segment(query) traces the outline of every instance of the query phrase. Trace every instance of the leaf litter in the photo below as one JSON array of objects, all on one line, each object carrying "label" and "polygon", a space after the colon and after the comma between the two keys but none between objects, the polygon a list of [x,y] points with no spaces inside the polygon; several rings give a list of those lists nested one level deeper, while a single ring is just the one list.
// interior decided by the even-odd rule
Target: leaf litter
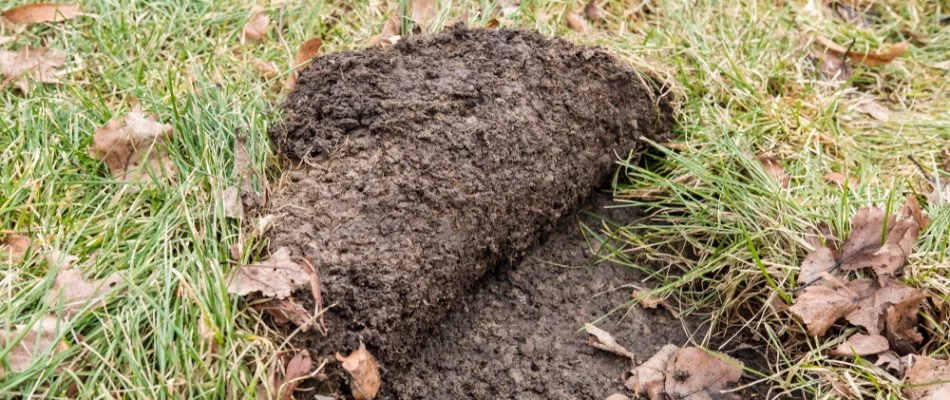
[{"label": "leaf litter", "polygon": [[590,335],[587,344],[595,348],[616,354],[634,360],[636,355],[618,343],[616,341],[611,334],[591,324],[585,324],[584,329]]},{"label": "leaf litter", "polygon": [[60,22],[75,18],[80,15],[81,9],[79,5],[71,4],[36,3],[15,7],[2,12],[3,17],[14,23],[27,25],[32,24],[54,22]]},{"label": "leaf litter", "polygon": [[377,361],[371,353],[366,349],[365,344],[361,343],[359,348],[355,350],[345,357],[338,353],[334,357],[340,362],[342,367],[350,376],[350,385],[351,391],[355,400],[370,400],[374,399],[380,390],[381,382]]},{"label": "leaf litter", "polygon": [[669,344],[664,346],[648,360],[632,370],[625,383],[626,387],[634,392],[636,398],[642,395],[651,400],[665,400],[669,398],[686,400],[739,399],[738,395],[724,392],[741,378],[743,373],[742,363],[725,355],[694,347],[680,347]]},{"label": "leaf litter", "polygon": [[23,47],[16,51],[0,50],[0,74],[3,78],[0,89],[11,83],[15,83],[23,93],[29,92],[32,82],[56,84],[61,82],[59,78],[66,73],[59,70],[66,64],[67,56],[65,52],[56,49]]},{"label": "leaf litter", "polygon": [[110,172],[111,176],[122,181],[138,181],[146,179],[150,172],[161,178],[170,178],[175,176],[175,169],[167,151],[173,135],[172,125],[158,122],[155,114],[147,114],[142,111],[141,105],[137,104],[124,118],[115,118],[96,131],[89,152],[92,157],[105,162]]},{"label": "leaf litter", "polygon": [[241,38],[242,42],[252,41],[259,42],[263,40],[267,34],[270,22],[270,16],[259,6],[254,6],[251,10],[251,15],[247,22],[242,29]]},{"label": "leaf litter", "polygon": [[270,388],[274,391],[275,396],[271,397],[266,392],[258,392],[258,399],[265,399],[293,400],[293,393],[302,381],[311,374],[312,362],[312,358],[307,350],[300,350],[295,353],[293,357],[286,361],[283,371],[280,370],[278,363],[273,363],[270,368],[269,375]]}]

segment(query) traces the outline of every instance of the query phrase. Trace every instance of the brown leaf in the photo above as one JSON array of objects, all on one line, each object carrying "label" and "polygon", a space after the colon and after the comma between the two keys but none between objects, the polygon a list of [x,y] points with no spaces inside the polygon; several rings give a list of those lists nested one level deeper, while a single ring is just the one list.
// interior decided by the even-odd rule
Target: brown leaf
[{"label": "brown leaf", "polygon": [[83,279],[81,271],[77,267],[59,270],[52,288],[47,295],[47,301],[53,311],[61,310],[67,316],[72,315],[84,308],[88,304],[103,301],[105,296],[116,288],[123,280],[123,274],[116,272],[103,279],[87,281]]},{"label": "brown leaf", "polygon": [[251,11],[251,16],[243,28],[241,36],[241,41],[261,41],[267,34],[270,21],[270,17],[264,10],[257,6],[254,6]]},{"label": "brown leaf", "polygon": [[789,187],[790,178],[785,173],[784,168],[779,160],[775,156],[764,154],[759,154],[757,157],[767,175],[773,178],[778,183],[780,187],[785,188]]},{"label": "brown leaf", "polygon": [[436,3],[435,0],[412,0],[411,15],[412,21],[421,28],[422,32],[427,32],[432,19],[435,14],[435,7]]},{"label": "brown leaf", "polygon": [[626,381],[624,386],[633,391],[634,391],[635,397],[639,398],[641,394],[645,394],[650,400],[663,400],[665,392],[665,376],[666,368],[668,363],[678,351],[677,345],[668,344],[663,346],[660,350],[644,363],[631,371],[631,375]]},{"label": "brown leaf", "polygon": [[112,176],[120,180],[133,181],[147,179],[150,170],[158,177],[168,178],[174,176],[175,170],[165,148],[171,140],[173,130],[171,125],[157,122],[155,115],[148,115],[141,111],[141,105],[137,105],[123,118],[113,119],[95,132],[93,144],[89,150],[91,156],[106,163]]},{"label": "brown leaf", "polygon": [[260,292],[263,296],[281,299],[288,297],[296,290],[307,286],[310,281],[310,277],[305,268],[291,260],[290,251],[285,247],[281,247],[266,260],[257,264],[243,265],[233,270],[228,280],[228,293],[245,296],[255,292]]},{"label": "brown leaf", "polygon": [[856,299],[844,291],[822,286],[808,286],[796,300],[789,310],[804,322],[810,336],[821,336],[839,319],[857,309]]},{"label": "brown leaf", "polygon": [[360,342],[360,347],[344,358],[339,352],[335,354],[336,358],[341,364],[342,368],[350,374],[350,385],[351,391],[355,400],[371,400],[375,398],[379,391],[381,383],[378,367],[376,360],[366,349],[364,344]]},{"label": "brown leaf", "polygon": [[878,359],[875,361],[875,365],[883,367],[888,370],[896,373],[896,376],[900,376],[904,375],[904,372],[909,361],[910,356],[901,357],[895,351],[887,351],[878,355]]},{"label": "brown leaf", "polygon": [[[10,372],[20,372],[28,368],[37,360],[49,357],[56,353],[68,350],[68,345],[61,340],[56,339],[58,333],[65,329],[64,323],[51,316],[42,316],[32,327],[18,326],[11,330],[5,329],[0,329],[0,348],[11,348],[5,359],[10,367]],[[0,376],[5,375],[4,367],[0,364]],[[24,335],[18,342],[14,342],[20,334]]]},{"label": "brown leaf", "polygon": [[15,82],[20,90],[25,93],[29,91],[31,82],[48,83],[60,83],[59,77],[64,73],[57,70],[66,63],[66,53],[55,49],[23,47],[16,51],[0,50],[0,74],[4,78],[0,88],[11,82]]},{"label": "brown leaf", "polygon": [[304,65],[313,59],[317,54],[322,44],[322,40],[318,38],[310,38],[301,45],[295,58],[294,64],[294,68],[286,84],[286,89],[291,90],[295,88],[299,74],[304,69]]},{"label": "brown leaf", "polygon": [[923,292],[894,279],[888,279],[882,285],[869,279],[860,279],[848,283],[850,289],[857,294],[859,300],[857,309],[847,315],[846,318],[851,324],[863,327],[871,334],[879,334],[884,330],[884,315],[887,308],[892,305],[899,304],[919,296]]},{"label": "brown leaf", "polygon": [[253,58],[249,60],[252,69],[262,78],[267,79],[271,79],[275,77],[279,74],[279,70],[277,64],[273,62],[261,60],[256,58]]},{"label": "brown leaf", "polygon": [[293,393],[298,385],[303,382],[303,378],[309,376],[312,365],[311,356],[307,350],[300,350],[287,364],[282,378],[276,379],[276,374],[272,374],[273,386],[277,390],[277,394],[274,398],[281,400],[293,400]]},{"label": "brown leaf", "polygon": [[590,336],[587,342],[587,344],[595,348],[610,352],[615,354],[635,360],[635,354],[616,342],[610,333],[600,329],[591,324],[585,324],[585,330]]},{"label": "brown leaf", "polygon": [[312,325],[311,320],[313,316],[308,310],[291,298],[279,300],[277,299],[271,299],[267,301],[254,303],[253,307],[261,312],[265,312],[273,317],[274,322],[281,325],[291,323],[299,327],[302,332],[308,332]]},{"label": "brown leaf", "polygon": [[808,284],[820,278],[823,274],[831,271],[836,264],[834,252],[826,247],[821,246],[808,254],[802,263],[797,282],[800,284]]},{"label": "brown leaf", "polygon": [[885,337],[878,335],[855,334],[835,349],[831,351],[831,354],[846,357],[855,355],[862,356],[872,355],[882,353],[889,349],[888,341]]},{"label": "brown leaf", "polygon": [[81,11],[80,6],[73,4],[64,4],[36,3],[16,7],[3,11],[2,15],[8,20],[17,24],[31,24],[51,22],[59,22],[75,18]]},{"label": "brown leaf", "polygon": [[645,290],[637,288],[633,290],[632,295],[635,299],[640,299],[639,303],[643,308],[652,309],[656,309],[664,300],[655,297],[648,294],[649,292]]},{"label": "brown leaf", "polygon": [[695,400],[719,398],[731,398],[720,393],[731,384],[737,382],[743,374],[742,363],[721,354],[715,355],[708,351],[694,347],[680,348],[675,355],[667,362],[665,388],[668,396],[675,399],[691,399]]},{"label": "brown leaf", "polygon": [[835,172],[830,172],[825,175],[824,178],[827,182],[835,185],[841,188],[855,188],[859,186],[860,182],[857,178],[849,176],[844,175],[843,173]]},{"label": "brown leaf", "polygon": [[920,344],[923,340],[923,336],[918,332],[917,328],[919,324],[917,312],[921,305],[921,302],[929,296],[926,292],[918,291],[911,296],[891,306],[887,307],[885,315],[885,334],[893,346],[894,350],[901,354],[907,354],[913,352],[917,344]]},{"label": "brown leaf", "polygon": [[568,11],[565,16],[565,21],[568,27],[573,30],[580,33],[587,33],[587,24],[585,20],[581,17],[575,13]]},{"label": "brown leaf", "polygon": [[399,20],[398,16],[392,15],[387,20],[383,27],[382,31],[379,35],[374,37],[370,42],[370,46],[391,46],[397,43],[401,36]]},{"label": "brown leaf", "polygon": [[604,19],[606,15],[604,11],[596,4],[596,0],[590,0],[586,5],[584,9],[584,15],[586,19],[592,22],[596,22],[600,21]]},{"label": "brown leaf", "polygon": [[681,348],[671,345],[666,345],[646,362],[634,369],[625,383],[626,387],[634,391],[637,397],[644,393],[650,400],[664,400],[670,398],[689,400],[712,399],[731,399],[737,397],[720,392],[731,384],[738,381],[742,374],[742,363],[720,354],[693,347]]},{"label": "brown leaf", "polygon": [[840,56],[846,55],[852,62],[869,66],[882,66],[891,62],[902,54],[908,49],[909,41],[903,41],[890,47],[886,51],[870,52],[864,53],[862,52],[850,51],[846,48],[821,35],[816,35],[816,41],[830,51],[835,53]]},{"label": "brown leaf", "polygon": [[937,179],[932,183],[933,189],[931,192],[925,195],[927,201],[931,204],[939,207],[945,205],[950,204],[950,182]]},{"label": "brown leaf", "polygon": [[833,81],[845,81],[850,80],[853,76],[853,69],[843,57],[831,52],[826,52],[817,56],[820,57],[820,67],[819,71],[824,78]]},{"label": "brown leaf", "polygon": [[906,372],[905,377],[907,384],[904,390],[912,400],[941,400],[950,399],[950,363],[946,360],[939,360],[924,356],[913,357],[914,363]]},{"label": "brown leaf", "polygon": [[624,395],[619,393],[615,393],[607,397],[606,400],[630,400],[630,398]]},{"label": "brown leaf", "polygon": [[2,240],[0,240],[0,260],[8,260],[13,263],[21,261],[32,244],[32,242],[29,237],[17,234],[9,234],[4,236]]}]

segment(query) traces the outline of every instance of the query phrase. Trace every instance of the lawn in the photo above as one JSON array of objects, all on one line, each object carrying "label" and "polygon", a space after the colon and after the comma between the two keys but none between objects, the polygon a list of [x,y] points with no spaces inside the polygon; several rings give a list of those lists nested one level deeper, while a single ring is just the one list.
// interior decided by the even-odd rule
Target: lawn
[{"label": "lawn", "polygon": [[[815,337],[788,311],[800,291],[796,279],[804,256],[830,238],[845,238],[857,209],[873,205],[896,211],[908,194],[919,198],[931,222],[921,233],[899,279],[934,296],[920,314],[926,339],[915,352],[946,359],[950,335],[942,304],[950,294],[950,201],[930,196],[932,179],[950,182],[950,45],[949,8],[944,2],[856,2],[850,22],[819,1],[596,1],[607,16],[580,29],[565,22],[568,11],[582,15],[585,3],[570,1],[442,1],[429,26],[432,31],[468,11],[468,23],[528,29],[603,48],[664,82],[676,106],[677,131],[669,142],[648,144],[652,153],[638,164],[617,160],[625,179],[616,186],[617,207],[643,207],[652,217],[633,226],[593,227],[620,240],[605,258],[649,273],[654,295],[666,296],[688,316],[707,322],[694,343],[724,352],[743,345],[753,345],[767,363],[745,374],[774,396],[906,398],[902,377],[860,357],[830,357],[826,351],[843,341],[854,327]],[[299,46],[311,37],[322,39],[321,53],[360,49],[381,33],[389,17],[412,8],[404,1],[276,1],[260,5],[271,21],[261,41],[242,39],[242,29],[255,12],[248,3],[232,1],[86,1],[75,19],[20,28],[5,24],[0,36],[11,37],[3,51],[30,46],[63,50],[67,56],[60,83],[32,84],[24,91],[9,81],[0,93],[0,237],[22,234],[34,242],[23,259],[0,258],[0,337],[54,316],[58,352],[40,357],[21,371],[0,374],[2,396],[62,398],[254,398],[270,367],[289,345],[238,298],[228,294],[226,276],[236,264],[265,258],[263,242],[248,240],[237,262],[230,256],[232,245],[245,239],[239,222],[227,217],[221,192],[242,179],[235,167],[234,142],[243,135],[253,169],[273,183],[280,180],[280,169],[266,133],[281,117],[280,106]],[[112,119],[122,117],[138,106],[175,130],[167,148],[175,174],[171,177],[152,175],[134,184],[112,177],[108,167],[89,153],[95,132]],[[100,305],[69,311],[47,299],[64,258],[50,259],[51,251],[72,255],[87,279],[121,276],[123,291]],[[882,52],[907,39],[907,51],[879,66],[851,62],[829,69],[822,37],[856,53]],[[844,185],[830,183],[827,174],[835,172],[855,179]],[[0,360],[14,351],[16,339],[0,346]],[[24,3],[0,0],[2,11]],[[275,75],[260,67],[273,62]]]}]

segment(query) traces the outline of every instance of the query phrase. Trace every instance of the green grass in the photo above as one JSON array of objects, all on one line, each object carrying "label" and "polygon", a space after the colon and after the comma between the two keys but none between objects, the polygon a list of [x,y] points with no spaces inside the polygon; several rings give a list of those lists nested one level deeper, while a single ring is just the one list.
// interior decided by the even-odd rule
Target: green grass
[{"label": "green grass", "polygon": [[[81,2],[87,15],[61,24],[31,26],[5,49],[32,44],[67,50],[73,72],[59,85],[39,85],[24,95],[8,87],[0,93],[0,233],[28,233],[47,246],[76,256],[87,278],[125,271],[127,289],[103,306],[67,319],[60,332],[70,350],[39,361],[27,370],[0,378],[2,396],[100,398],[256,398],[256,388],[284,343],[226,292],[224,276],[232,267],[227,250],[238,238],[239,224],[225,219],[217,192],[235,182],[232,148],[236,135],[245,133],[256,170],[276,173],[265,130],[279,119],[280,88],[299,44],[309,37],[323,38],[322,53],[361,48],[381,29],[390,11],[400,8],[399,2],[383,2],[385,9],[370,9],[367,2],[290,1],[265,7],[273,22],[265,43],[241,45],[238,38],[250,7],[237,1],[90,1]],[[853,210],[923,187],[922,179],[905,156],[912,155],[930,168],[950,140],[950,101],[946,66],[936,67],[950,57],[950,29],[937,23],[950,9],[930,2],[893,2],[879,25],[863,29],[832,19],[817,20],[806,15],[805,2],[673,0],[636,14],[621,0],[600,1],[611,17],[585,34],[570,31],[562,21],[566,10],[581,11],[577,2],[526,0],[502,23],[603,46],[625,61],[664,79],[677,99],[677,137],[671,143],[651,143],[659,157],[623,169],[633,183],[616,188],[623,205],[646,207],[655,217],[647,224],[607,229],[624,243],[608,258],[640,269],[646,258],[666,267],[648,270],[660,292],[674,294],[686,310],[714,322],[704,344],[721,343],[715,332],[745,331],[758,336],[771,369],[761,372],[774,393],[802,389],[817,398],[834,393],[831,382],[843,382],[878,398],[901,398],[899,380],[857,361],[828,359],[820,351],[841,338],[811,339],[781,305],[793,290],[795,272],[818,222],[845,233]],[[107,168],[86,153],[96,128],[130,110],[135,100],[175,128],[171,157],[180,173],[172,184],[126,185],[109,178]],[[913,46],[895,63],[881,68],[858,68],[854,80],[842,85],[823,81],[809,55],[811,32],[820,32],[844,44],[856,37],[856,50],[898,40],[902,30],[912,30],[930,41],[926,47]],[[0,325],[26,324],[51,311],[44,299],[56,273],[38,255],[18,264],[0,266]],[[950,210],[929,207],[934,222],[921,237],[905,278],[946,298],[950,293],[948,254]],[[444,1],[435,27],[467,10],[475,23],[485,23],[496,1]],[[790,189],[779,189],[759,168],[754,154],[767,148],[780,157],[792,179]],[[889,123],[874,121],[854,107],[860,99],[876,99],[892,111]],[[861,186],[845,192],[821,181],[829,171],[847,171],[861,179]],[[928,328],[936,338],[928,351],[946,354],[950,336],[946,322],[938,321]],[[276,61],[283,75],[263,81],[245,59]],[[260,244],[247,250],[244,259],[259,258]],[[0,0],[0,10],[16,4]]]}]

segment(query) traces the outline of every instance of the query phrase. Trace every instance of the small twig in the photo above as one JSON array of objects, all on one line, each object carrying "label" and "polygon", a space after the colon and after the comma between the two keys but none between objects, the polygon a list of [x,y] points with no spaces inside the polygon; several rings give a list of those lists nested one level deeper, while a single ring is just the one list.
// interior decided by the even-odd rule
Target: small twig
[{"label": "small twig", "polygon": [[[795,293],[808,287],[824,279],[823,277],[819,277],[802,285],[792,289],[791,292]],[[842,266],[842,261],[836,259],[835,265],[830,269],[826,272],[831,273],[835,272]]]},{"label": "small twig", "polygon": [[911,154],[907,156],[912,162],[926,178],[929,182],[936,183],[936,175],[932,175],[924,168],[922,164],[917,161]]}]

